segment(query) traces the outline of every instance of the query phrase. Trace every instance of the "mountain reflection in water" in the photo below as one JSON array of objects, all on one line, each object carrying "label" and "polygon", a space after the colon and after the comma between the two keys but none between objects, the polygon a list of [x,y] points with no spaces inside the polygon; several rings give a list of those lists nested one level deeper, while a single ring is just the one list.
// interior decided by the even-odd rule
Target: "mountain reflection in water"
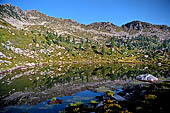
[{"label": "mountain reflection in water", "polygon": [[163,79],[168,77],[170,73],[170,66],[162,66],[158,67],[157,65],[135,64],[110,64],[102,63],[104,64],[97,63],[91,64],[93,63],[87,64],[71,64],[67,63],[67,64],[58,65],[60,64],[46,65],[41,67],[37,67],[29,69],[22,70],[18,69],[10,73],[5,73],[0,75],[0,104],[5,106],[14,105],[36,105],[48,99],[53,97],[57,97],[70,96],[81,91],[89,90],[95,92],[97,91],[94,89],[102,86],[111,88],[115,88],[120,86],[127,82],[128,83],[141,83],[136,80],[136,75],[142,74],[149,73],[160,79]]}]

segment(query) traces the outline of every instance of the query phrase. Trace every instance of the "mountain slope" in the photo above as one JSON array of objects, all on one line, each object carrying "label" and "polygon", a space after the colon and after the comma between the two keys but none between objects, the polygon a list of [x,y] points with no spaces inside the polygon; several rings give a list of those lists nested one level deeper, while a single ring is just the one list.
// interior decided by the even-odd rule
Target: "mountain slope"
[{"label": "mountain slope", "polygon": [[[0,7],[0,72],[7,69],[28,64],[38,64],[44,62],[48,62],[52,63],[59,62],[121,62],[150,62],[154,63],[161,62],[169,62],[170,42],[170,34],[169,27],[162,25],[153,25],[148,23],[137,21],[133,21],[124,25],[120,27],[113,24],[109,22],[97,22],[87,25],[81,24],[75,21],[70,19],[54,18],[39,12],[36,10],[26,10],[24,11],[17,7],[13,6],[10,4],[1,4]],[[147,56],[145,59],[145,55]]]},{"label": "mountain slope", "polygon": [[57,32],[59,34],[74,36],[80,38],[87,37],[85,38],[90,38],[93,40],[103,39],[100,37],[109,37],[118,36],[123,37],[121,36],[132,37],[141,35],[148,36],[156,36],[161,38],[159,39],[166,39],[170,37],[170,29],[168,26],[162,25],[153,25],[145,22],[135,21],[130,22],[119,27],[109,22],[97,22],[87,25],[87,26],[76,22],[76,21],[69,19],[64,19],[51,17],[39,12],[36,10],[26,10],[24,11],[17,7],[13,6],[10,4],[1,4],[0,7],[0,14],[2,19],[3,19],[12,25],[19,28],[32,30],[30,26],[34,25],[39,26],[43,26],[47,28],[50,28],[53,32]]}]

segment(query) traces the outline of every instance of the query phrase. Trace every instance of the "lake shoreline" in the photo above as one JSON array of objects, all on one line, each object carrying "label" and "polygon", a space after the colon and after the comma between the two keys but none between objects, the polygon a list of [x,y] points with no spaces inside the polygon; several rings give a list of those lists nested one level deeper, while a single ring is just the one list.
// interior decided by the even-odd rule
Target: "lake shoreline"
[{"label": "lake shoreline", "polygon": [[113,112],[133,113],[137,112],[142,113],[156,113],[154,112],[164,113],[169,111],[169,106],[167,102],[170,98],[169,99],[170,89],[170,82],[168,81],[162,81],[160,82],[148,84],[141,84],[125,88],[122,90],[117,94],[114,93],[114,91],[107,91],[101,96],[97,96],[96,98],[98,99],[95,101],[91,100],[91,102],[86,105],[85,105],[82,103],[78,105],[79,104],[73,103],[75,104],[70,104],[65,108],[64,112],[67,113],[73,112],[77,107],[78,112],[89,112],[96,111],[94,112],[104,113],[108,111]]},{"label": "lake shoreline", "polygon": [[[65,94],[61,96],[56,96],[55,94],[52,96],[51,97],[47,96],[48,97],[41,100],[37,100],[36,98],[38,96],[43,97],[44,97],[44,95],[36,94],[32,92],[27,92],[23,93],[19,92],[21,93],[18,92],[14,95],[8,98],[9,99],[4,101],[8,102],[7,101],[9,102],[5,104],[7,105],[0,103],[3,105],[1,109],[8,107],[9,105],[12,106],[17,106],[23,108],[20,106],[25,105],[23,106],[28,106],[28,107],[30,106],[35,107],[39,105],[41,103],[50,99],[51,98],[56,97],[71,96],[76,93],[79,92],[87,90],[94,92],[97,92],[95,88],[94,87],[94,85],[90,85],[93,86],[93,89],[92,87],[87,89],[85,88],[81,88],[77,89],[77,88],[72,89],[72,92],[69,91],[71,90],[66,91],[70,93],[69,96],[67,93],[65,96]],[[135,87],[143,88],[144,87],[148,88],[148,84],[150,86],[156,84],[162,84],[164,82],[170,82],[170,81],[166,80],[168,81],[164,80],[166,81],[160,81],[152,83],[144,82],[139,83],[135,84],[131,84],[132,80],[131,82],[126,81],[126,83],[121,82],[124,84],[122,84],[120,82],[122,81],[118,81],[116,82],[118,83],[112,84],[109,83],[113,81],[108,81],[107,85],[109,84],[111,86],[118,85],[116,86],[120,87],[120,85],[125,85],[127,86],[122,87],[123,89],[122,93],[121,91],[120,94],[123,98],[125,96],[122,96],[128,93],[129,95],[130,93],[135,91],[135,92],[139,90],[139,89]],[[128,104],[127,104],[128,101],[131,105],[131,100],[120,102],[118,101],[119,104],[124,107],[127,107]],[[28,102],[29,103],[24,103],[27,101],[22,101],[23,98],[26,98],[29,97],[29,99],[33,98],[34,102],[32,104]],[[17,98],[16,99],[17,95],[23,95],[23,97]],[[101,84],[98,86],[97,84],[96,88],[103,86],[103,84]],[[54,89],[53,87],[53,91],[47,91],[49,92],[56,92],[57,91],[55,88],[55,91],[54,90]],[[109,89],[111,90],[120,89],[115,87],[115,88]],[[132,94],[130,98],[136,96],[136,95]],[[22,102],[20,103],[18,103],[18,100]],[[37,96],[35,97],[30,97],[32,96],[34,96],[32,95]],[[44,93],[46,92],[44,91],[43,91]],[[119,83],[121,84],[116,84]],[[130,108],[129,106],[128,109]],[[89,87],[88,85],[87,87]],[[69,89],[71,88],[67,88]],[[14,104],[11,104],[12,103]],[[130,110],[131,112],[131,109]]]},{"label": "lake shoreline", "polygon": [[7,73],[1,75],[1,83],[0,90],[1,88],[0,101],[0,105],[5,108],[12,106],[14,107],[26,105],[31,106],[35,106],[50,99],[54,97],[62,97],[62,98],[86,91],[87,90],[93,92],[99,92],[99,89],[109,90],[113,90],[122,88],[126,89],[128,87],[132,87],[136,85],[152,84],[152,83],[140,81],[136,80],[136,76],[147,73],[151,74],[159,79],[158,83],[164,80],[167,80],[169,73],[169,66],[160,65],[162,66],[147,64],[143,64],[115,62],[86,62],[80,61],[82,62],[56,62],[52,63],[48,62],[44,62],[39,64],[31,63],[25,65],[12,70]]},{"label": "lake shoreline", "polygon": [[93,92],[97,92],[96,88],[104,87],[104,88],[112,90],[116,89],[119,87],[124,87],[134,86],[138,84],[150,84],[150,83],[138,81],[136,80],[127,80],[129,81],[119,80],[112,81],[108,80],[110,81],[96,82],[92,82],[87,84],[85,83],[78,83],[73,85],[71,84],[67,84],[60,86],[56,86],[50,89],[44,90],[46,91],[38,92],[28,92],[30,91],[22,92],[16,92],[11,95],[6,96],[5,98],[1,98],[0,104],[4,106],[14,105],[36,105],[53,97],[60,97],[67,96],[71,96],[76,93],[81,91],[88,90]]},{"label": "lake shoreline", "polygon": [[118,62],[103,61],[80,61],[66,62],[59,61],[57,62],[53,62],[55,63],[48,62],[34,63],[29,63],[19,66],[15,66],[9,69],[0,71],[0,74],[2,74],[14,71],[18,69],[24,70],[29,68],[33,68],[37,66],[50,65],[57,64],[61,65],[62,64],[80,64],[78,63],[90,64],[95,63],[93,64],[98,63],[108,63],[111,64],[116,63],[120,64],[118,63],[123,64],[144,64],[144,62],[125,62],[127,61],[122,62],[116,61]]}]

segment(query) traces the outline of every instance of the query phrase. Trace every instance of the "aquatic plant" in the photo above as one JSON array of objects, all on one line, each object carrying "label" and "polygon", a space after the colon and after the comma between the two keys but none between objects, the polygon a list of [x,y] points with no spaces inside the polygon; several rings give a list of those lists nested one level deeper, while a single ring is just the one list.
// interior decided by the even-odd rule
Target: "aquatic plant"
[{"label": "aquatic plant", "polygon": [[148,99],[153,100],[154,100],[158,97],[157,96],[152,94],[147,94],[149,95],[145,95],[145,99],[148,100]]},{"label": "aquatic plant", "polygon": [[95,104],[100,103],[94,100],[91,100],[90,102],[91,104]]},{"label": "aquatic plant", "polygon": [[114,93],[113,91],[109,90],[107,92],[106,90],[106,95],[110,97],[113,97]]},{"label": "aquatic plant", "polygon": [[79,102],[74,102],[76,103],[70,103],[69,106],[79,106],[83,103]]}]

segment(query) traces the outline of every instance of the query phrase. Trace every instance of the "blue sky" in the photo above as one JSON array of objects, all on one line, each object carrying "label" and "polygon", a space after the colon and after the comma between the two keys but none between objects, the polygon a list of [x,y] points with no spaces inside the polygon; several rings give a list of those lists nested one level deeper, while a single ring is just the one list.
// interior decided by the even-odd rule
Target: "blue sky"
[{"label": "blue sky", "polygon": [[2,4],[7,3],[11,3],[11,4],[19,7],[24,10],[29,9],[36,9],[41,12],[50,16],[56,17],[57,18],[61,18],[72,19],[78,22],[85,24],[89,24],[95,22],[100,22],[107,21],[111,22],[116,25],[121,26],[121,25],[134,20],[138,20],[148,22],[154,24],[164,24],[170,26],[170,0],[0,0],[1,5]]}]

